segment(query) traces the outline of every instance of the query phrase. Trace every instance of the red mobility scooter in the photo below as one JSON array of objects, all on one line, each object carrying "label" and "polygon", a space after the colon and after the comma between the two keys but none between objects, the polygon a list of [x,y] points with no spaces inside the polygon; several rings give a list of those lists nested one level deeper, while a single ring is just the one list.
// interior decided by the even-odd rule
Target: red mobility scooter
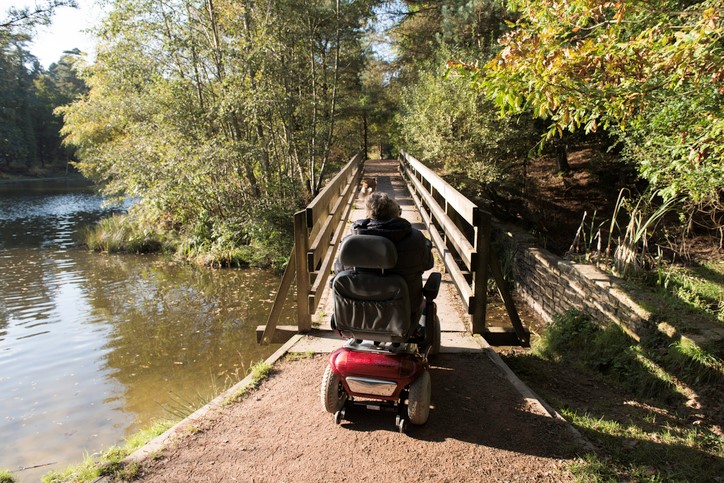
[{"label": "red mobility scooter", "polygon": [[430,275],[423,289],[425,307],[420,321],[412,322],[409,296],[406,282],[400,275],[389,273],[397,261],[397,253],[394,243],[384,237],[371,235],[353,235],[346,238],[340,247],[339,260],[344,267],[353,267],[337,273],[332,282],[334,309],[331,326],[343,337],[348,339],[342,347],[330,355],[321,384],[321,401],[325,410],[333,414],[335,423],[339,424],[345,417],[346,411],[353,406],[396,411],[396,427],[401,432],[405,432],[408,422],[417,425],[425,424],[429,415],[431,389],[428,356],[436,354],[440,347],[440,325],[434,301],[439,291],[441,275],[435,272]]}]

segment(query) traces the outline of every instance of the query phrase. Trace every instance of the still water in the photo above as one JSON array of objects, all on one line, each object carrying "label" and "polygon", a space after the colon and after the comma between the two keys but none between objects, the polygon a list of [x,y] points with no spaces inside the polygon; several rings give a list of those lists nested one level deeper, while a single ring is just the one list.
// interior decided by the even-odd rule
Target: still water
[{"label": "still water", "polygon": [[[251,364],[270,355],[278,346],[258,347],[255,342],[255,327],[265,321],[279,280],[271,273],[252,270],[215,270],[174,263],[162,257],[143,255],[100,255],[75,247],[79,229],[110,213],[96,194],[64,182],[35,182],[19,184],[0,184],[0,468],[11,470],[20,481],[37,481],[43,474],[81,461],[84,456],[122,442],[123,438],[157,419],[179,418],[242,377]],[[281,323],[292,323],[290,310]]]}]

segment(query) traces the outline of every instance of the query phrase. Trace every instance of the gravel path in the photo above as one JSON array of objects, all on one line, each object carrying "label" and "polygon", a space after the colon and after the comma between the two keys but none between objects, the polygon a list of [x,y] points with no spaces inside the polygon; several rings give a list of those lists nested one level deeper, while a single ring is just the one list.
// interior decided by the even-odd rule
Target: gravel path
[{"label": "gravel path", "polygon": [[338,426],[320,405],[319,385],[326,362],[326,356],[279,361],[272,376],[240,402],[214,410],[191,431],[186,431],[175,443],[142,466],[141,481],[394,481],[570,481],[573,477],[564,469],[574,456],[575,445],[565,427],[554,419],[535,412],[484,354],[446,354],[438,357],[431,370],[433,387],[431,415],[427,425],[409,428],[407,435],[396,432],[393,413],[357,410],[348,415],[349,420]]}]

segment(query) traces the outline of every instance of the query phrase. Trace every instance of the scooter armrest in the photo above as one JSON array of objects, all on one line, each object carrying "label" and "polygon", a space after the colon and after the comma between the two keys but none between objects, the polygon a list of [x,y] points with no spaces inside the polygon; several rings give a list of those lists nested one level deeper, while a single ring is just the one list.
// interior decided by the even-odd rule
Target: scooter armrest
[{"label": "scooter armrest", "polygon": [[441,273],[437,272],[432,272],[429,276],[423,288],[423,294],[425,298],[431,300],[436,298],[439,292],[440,285],[441,281]]}]

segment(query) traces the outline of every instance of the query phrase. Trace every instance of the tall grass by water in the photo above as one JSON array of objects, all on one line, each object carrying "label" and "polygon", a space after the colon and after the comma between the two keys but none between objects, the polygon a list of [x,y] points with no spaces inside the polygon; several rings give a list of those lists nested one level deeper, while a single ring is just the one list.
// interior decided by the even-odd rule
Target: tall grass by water
[{"label": "tall grass by water", "polygon": [[132,253],[142,253],[157,252],[171,249],[171,241],[155,227],[147,223],[142,223],[126,214],[117,214],[101,219],[96,225],[86,228],[81,235],[82,242],[91,250],[109,253],[127,252]]}]

